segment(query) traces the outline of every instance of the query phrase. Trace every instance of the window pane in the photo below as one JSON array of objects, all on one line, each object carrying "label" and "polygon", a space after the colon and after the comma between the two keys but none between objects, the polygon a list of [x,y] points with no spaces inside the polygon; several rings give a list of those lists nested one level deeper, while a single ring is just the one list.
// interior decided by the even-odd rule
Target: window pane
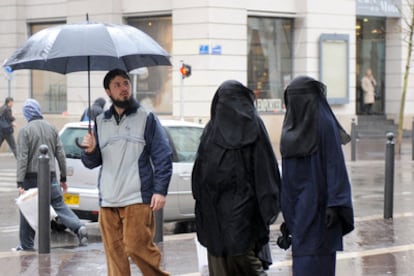
[{"label": "window pane", "polygon": [[200,138],[203,132],[203,128],[193,127],[167,127],[166,129],[169,136],[176,156],[177,162],[194,162],[197,150],[200,142]]},{"label": "window pane", "polygon": [[[60,113],[67,110],[66,80],[66,76],[61,74],[45,71],[36,70],[32,70],[31,75],[31,90],[31,97],[35,98],[40,104],[42,108],[42,113]],[[43,24],[41,23],[31,24],[30,27],[31,35],[43,29],[53,26],[57,25],[64,24],[63,22],[58,22],[52,24],[48,23]]]},{"label": "window pane", "polygon": [[248,17],[248,87],[255,92],[257,99],[257,107],[259,111],[266,112],[281,112],[283,93],[285,87],[291,79],[292,75],[292,39],[293,19],[270,18]]},{"label": "window pane", "polygon": [[[160,114],[172,114],[172,79],[171,72],[172,68],[169,66],[155,66],[153,67],[147,67],[136,70],[137,75],[135,76],[133,81],[136,92],[135,93],[137,100],[146,108]],[[160,16],[156,17],[128,18],[128,24],[137,28],[149,35],[163,47],[169,54],[172,50],[172,20],[171,16]]]},{"label": "window pane", "polygon": [[83,137],[87,134],[88,130],[87,128],[68,128],[61,134],[60,138],[62,142],[67,159],[68,158],[80,159],[83,149],[77,146],[75,142],[75,139],[79,139],[79,142],[82,141]]}]

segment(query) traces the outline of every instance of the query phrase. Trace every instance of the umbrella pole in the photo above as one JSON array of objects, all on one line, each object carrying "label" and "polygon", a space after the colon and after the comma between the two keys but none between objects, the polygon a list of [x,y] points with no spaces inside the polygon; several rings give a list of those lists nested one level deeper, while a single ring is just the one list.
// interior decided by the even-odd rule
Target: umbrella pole
[{"label": "umbrella pole", "polygon": [[[88,75],[88,132],[91,133],[91,104],[90,87],[90,57],[89,55],[87,59]],[[87,12],[86,14],[86,19],[89,24],[89,16]]]},{"label": "umbrella pole", "polygon": [[89,55],[87,60],[88,70],[88,132],[91,133],[91,103],[90,80],[90,57]]},{"label": "umbrella pole", "polygon": [[[88,107],[87,111],[88,117],[88,133],[92,134],[91,127],[91,104],[90,87],[90,57],[89,55],[87,60],[88,70]],[[80,144],[82,143],[80,142],[79,141],[79,137],[75,138],[75,144],[80,148],[86,148]]]}]

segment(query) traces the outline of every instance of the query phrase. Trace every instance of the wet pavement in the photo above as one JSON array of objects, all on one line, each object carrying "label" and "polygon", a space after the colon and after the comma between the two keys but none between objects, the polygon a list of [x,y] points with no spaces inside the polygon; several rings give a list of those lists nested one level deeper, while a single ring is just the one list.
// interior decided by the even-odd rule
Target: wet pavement
[{"label": "wet pavement", "polygon": [[[355,230],[344,237],[344,251],[337,254],[337,276],[414,275],[414,163],[411,159],[411,145],[409,141],[403,144],[402,153],[396,157],[394,175],[394,193],[393,218],[384,220],[385,139],[383,140],[362,140],[358,142],[356,161],[350,161],[350,145],[345,146],[344,151],[347,162],[348,171],[352,184],[353,198],[356,226]],[[9,249],[18,244],[18,220],[17,209],[13,202],[16,192],[6,184],[7,179],[13,179],[13,158],[6,154],[0,154],[0,275],[106,275],[105,256],[99,233],[99,226],[95,223],[87,223],[90,239],[88,246],[78,248],[76,236],[69,232],[52,233],[51,250],[50,254],[39,254],[35,252],[14,252]],[[190,233],[173,235],[171,230],[174,225],[166,223],[164,241],[158,244],[163,254],[162,262],[164,269],[174,275],[201,275],[199,271],[194,233]],[[278,230],[281,218],[271,227],[271,249],[273,263],[267,275],[291,275],[291,252],[279,249],[275,243],[279,234]],[[135,265],[131,265],[133,275],[141,275]]]}]

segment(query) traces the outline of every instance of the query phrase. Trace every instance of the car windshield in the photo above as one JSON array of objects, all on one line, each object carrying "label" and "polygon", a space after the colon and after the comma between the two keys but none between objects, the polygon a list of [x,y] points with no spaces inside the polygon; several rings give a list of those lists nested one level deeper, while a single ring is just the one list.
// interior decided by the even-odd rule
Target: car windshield
[{"label": "car windshield", "polygon": [[79,128],[69,127],[64,130],[60,137],[63,144],[64,150],[67,158],[80,159],[81,155],[82,149],[77,146],[74,139],[78,138],[80,143],[81,142],[83,138],[87,133],[88,129],[86,128]]},{"label": "car windshield", "polygon": [[170,126],[165,128],[172,142],[175,158],[174,162],[194,162],[197,150],[200,142],[200,138],[204,128],[195,127],[183,126]]},{"label": "car windshield", "polygon": [[[196,154],[199,144],[201,135],[203,131],[203,128],[186,126],[169,126],[165,127],[174,151],[174,162],[194,162]],[[88,128],[68,127],[63,132],[60,137],[63,144],[64,150],[67,158],[80,159],[82,150],[76,144],[74,140],[78,138],[80,143],[87,132]]]}]

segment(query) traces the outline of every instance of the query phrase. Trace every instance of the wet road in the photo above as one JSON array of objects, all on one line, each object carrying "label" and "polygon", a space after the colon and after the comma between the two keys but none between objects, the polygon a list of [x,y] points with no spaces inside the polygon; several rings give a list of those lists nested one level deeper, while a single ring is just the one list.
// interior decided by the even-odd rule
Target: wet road
[{"label": "wet road", "polygon": [[[395,160],[393,219],[383,219],[384,211],[384,176],[385,166],[384,157],[385,141],[359,141],[356,162],[350,161],[350,147],[345,145],[344,151],[347,161],[348,171],[352,184],[356,226],[355,230],[344,238],[344,251],[337,254],[337,276],[414,275],[414,163],[411,159],[411,144],[404,143],[402,155]],[[106,275],[105,258],[97,224],[87,224],[91,239],[88,247],[76,247],[76,237],[69,232],[52,234],[52,248],[50,254],[25,253],[10,252],[10,248],[18,243],[18,212],[13,200],[16,196],[14,172],[14,161],[12,157],[1,155],[0,162],[0,239],[0,275]],[[175,235],[166,235],[159,245],[163,253],[163,266],[173,275],[199,275],[194,233]],[[278,228],[281,218],[272,226],[271,237],[271,249],[274,262],[267,274],[272,275],[291,275],[291,265],[290,250],[284,251],[276,247],[276,240],[279,233]],[[140,275],[137,269],[133,266],[133,275]]]}]

